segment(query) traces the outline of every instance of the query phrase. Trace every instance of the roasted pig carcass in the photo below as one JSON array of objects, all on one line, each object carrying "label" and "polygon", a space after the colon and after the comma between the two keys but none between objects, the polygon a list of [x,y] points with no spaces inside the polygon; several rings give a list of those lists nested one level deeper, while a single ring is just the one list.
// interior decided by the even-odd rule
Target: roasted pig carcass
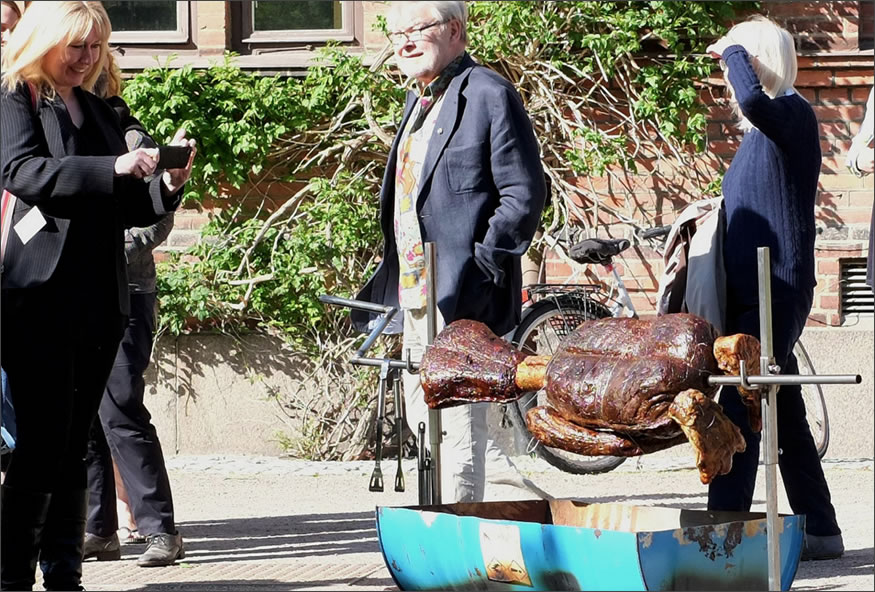
[{"label": "roasted pig carcass", "polygon": [[[719,337],[707,321],[690,314],[674,314],[647,320],[612,318],[587,321],[566,338],[553,358],[524,355],[480,323],[465,320],[452,323],[441,332],[423,358],[420,371],[427,404],[433,408],[483,401],[510,402],[528,391],[544,389],[547,404],[529,409],[526,419],[529,430],[542,444],[585,455],[635,456],[660,450],[689,440],[693,444],[703,484],[730,469],[732,456],[746,447],[739,429],[727,418],[713,398],[717,388],[708,384],[708,377],[722,371],[736,375],[741,357],[753,372],[758,367],[759,345],[752,336]],[[759,404],[755,393],[744,398],[749,405]]]}]

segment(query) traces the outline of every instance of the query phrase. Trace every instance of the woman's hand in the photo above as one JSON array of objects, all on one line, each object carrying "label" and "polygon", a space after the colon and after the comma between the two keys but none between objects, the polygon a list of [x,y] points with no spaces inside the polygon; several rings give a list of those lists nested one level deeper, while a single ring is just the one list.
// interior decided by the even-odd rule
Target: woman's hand
[{"label": "woman's hand", "polygon": [[708,46],[706,50],[709,55],[715,59],[720,59],[722,56],[726,48],[733,44],[733,41],[728,38],[729,37],[724,36],[718,40],[714,43]]},{"label": "woman's hand", "polygon": [[115,162],[114,167],[114,171],[116,176],[130,175],[140,179],[153,174],[156,168],[158,157],[158,149],[153,149],[140,148],[118,157]]},{"label": "woman's hand", "polygon": [[186,130],[180,128],[176,133],[170,145],[183,146],[191,146],[191,151],[189,159],[184,168],[172,169],[165,170],[162,177],[163,188],[168,196],[175,193],[190,179],[193,162],[196,154],[196,141],[193,139],[186,139]]}]

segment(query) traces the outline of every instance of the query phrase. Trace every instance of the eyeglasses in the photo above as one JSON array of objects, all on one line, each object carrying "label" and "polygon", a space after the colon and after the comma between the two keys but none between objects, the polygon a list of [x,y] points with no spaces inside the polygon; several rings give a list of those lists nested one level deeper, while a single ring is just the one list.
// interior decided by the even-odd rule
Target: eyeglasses
[{"label": "eyeglasses", "polygon": [[388,33],[387,36],[390,42],[394,45],[400,45],[408,41],[416,43],[423,40],[425,31],[432,28],[446,23],[448,21],[442,20],[444,21],[437,21],[409,31],[397,31]]}]

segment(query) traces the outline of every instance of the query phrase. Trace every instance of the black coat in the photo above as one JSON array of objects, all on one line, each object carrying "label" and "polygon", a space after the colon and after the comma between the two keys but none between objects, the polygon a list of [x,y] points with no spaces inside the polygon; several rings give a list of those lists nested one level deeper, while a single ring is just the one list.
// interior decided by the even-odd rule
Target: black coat
[{"label": "black coat", "polygon": [[[115,266],[97,270],[98,275],[114,285],[118,298],[118,311],[126,315],[129,310],[124,242],[124,228],[135,226],[148,226],[179,205],[181,192],[165,197],[161,194],[160,175],[148,183],[129,176],[115,177],[114,160],[127,151],[118,116],[106,102],[79,88],[74,89],[83,111],[103,136],[102,141],[108,148],[106,156],[83,156],[78,153],[73,125],[62,99],[39,99],[34,110],[29,86],[22,84],[13,90],[4,90],[0,102],[0,184],[18,198],[12,220],[12,228],[36,206],[47,222],[25,246],[14,230],[10,230],[2,273],[2,290],[33,288],[43,284],[60,272],[72,272],[59,267],[90,263],[60,256],[68,249],[87,254],[90,245],[110,245]],[[71,235],[80,243],[69,245]],[[111,259],[97,256],[94,261]],[[74,232],[77,227],[85,231]]]},{"label": "black coat", "polygon": [[[423,242],[434,242],[437,254],[437,304],[446,323],[465,318],[483,322],[500,336],[518,324],[521,310],[521,256],[527,251],[539,223],[546,196],[545,181],[535,134],[519,95],[508,81],[465,55],[459,72],[447,88],[421,173],[417,206]],[[381,226],[384,238],[383,260],[357,298],[361,300],[398,306],[398,259],[393,228],[395,181],[399,134],[390,151],[381,193]],[[416,94],[409,93],[399,130],[403,129],[415,105]],[[358,329],[365,332],[369,318],[367,313],[353,312],[352,319]]]}]

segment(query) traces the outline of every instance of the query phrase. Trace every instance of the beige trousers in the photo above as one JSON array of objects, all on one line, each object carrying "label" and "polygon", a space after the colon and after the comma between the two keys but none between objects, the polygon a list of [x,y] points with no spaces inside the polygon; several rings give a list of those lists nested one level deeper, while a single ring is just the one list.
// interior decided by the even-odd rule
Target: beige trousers
[{"label": "beige trousers", "polygon": [[[442,503],[483,501],[487,483],[511,485],[527,490],[535,497],[549,497],[530,481],[522,476],[512,461],[495,443],[487,431],[487,410],[489,403],[479,403],[448,408],[441,411],[442,430],[444,434],[441,446]],[[429,440],[428,412],[418,374],[403,372],[403,384],[407,423],[414,434],[418,434],[418,425],[422,421],[426,427],[426,444]],[[424,353],[427,339],[427,322],[424,310],[404,310],[403,351],[410,351],[411,360],[419,361]],[[444,327],[444,320],[439,316],[437,324],[438,332]]]}]

